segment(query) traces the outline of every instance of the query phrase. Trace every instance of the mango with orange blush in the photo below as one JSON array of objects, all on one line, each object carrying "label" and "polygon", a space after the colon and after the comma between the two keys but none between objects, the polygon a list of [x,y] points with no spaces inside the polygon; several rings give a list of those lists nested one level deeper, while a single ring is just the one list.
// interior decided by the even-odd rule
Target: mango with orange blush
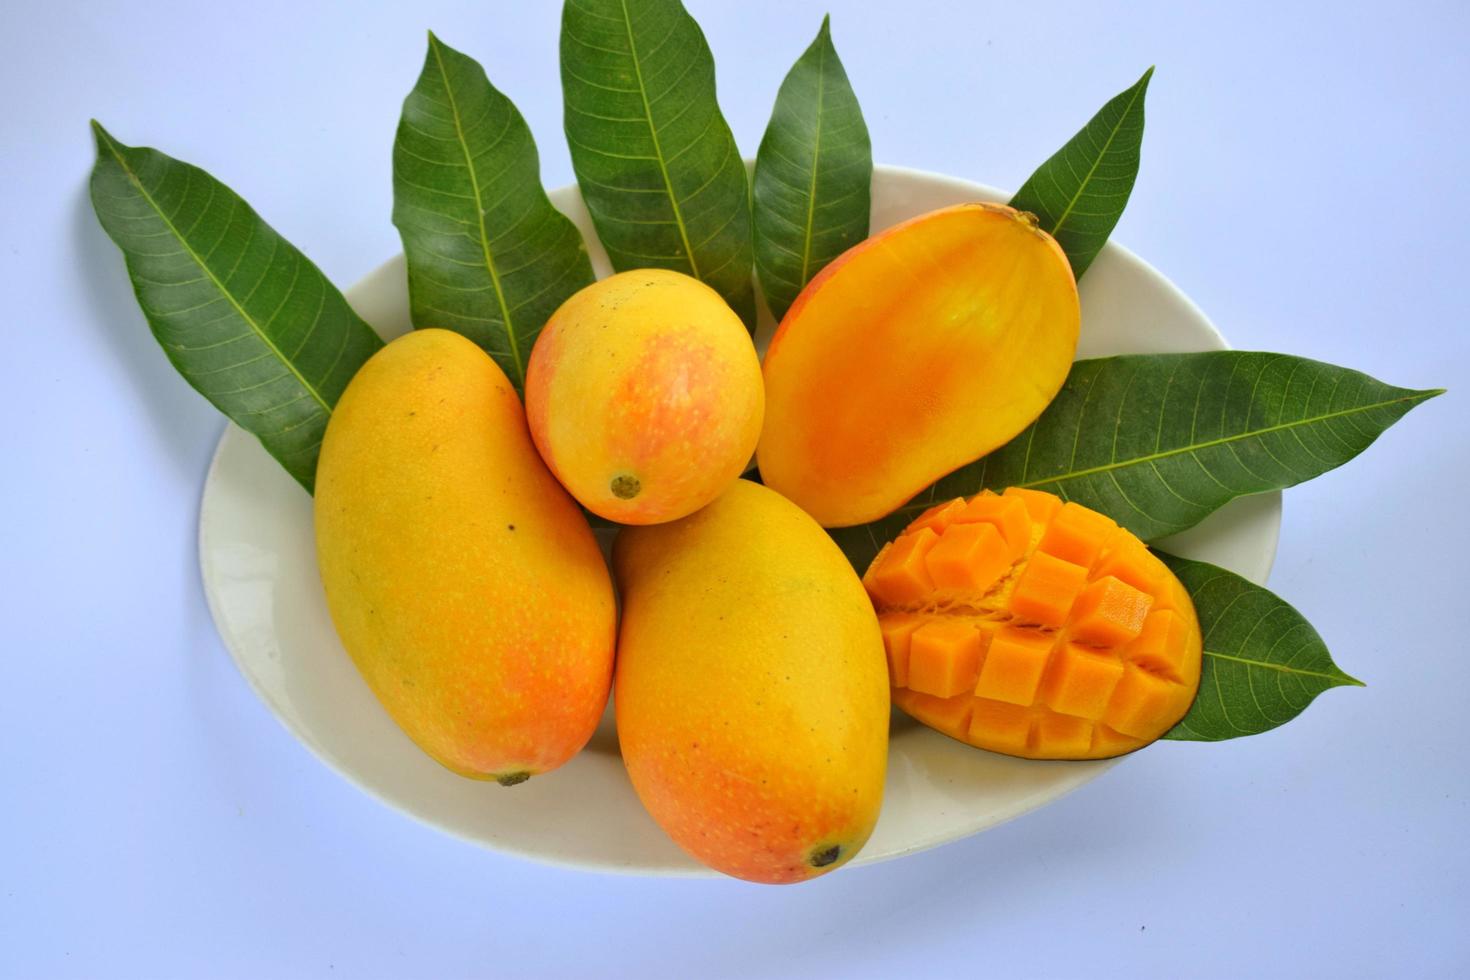
[{"label": "mango with orange blush", "polygon": [[574,294],[554,314],[539,335],[527,368],[526,407],[532,436],[545,461],[562,483],[590,511],[621,524],[650,524],[681,518],[713,500],[741,474],[753,454],[763,418],[764,396],[758,357],[744,324],[714,290],[688,275],[661,269],[641,269],[614,275]]},{"label": "mango with orange blush", "polygon": [[676,522],[623,529],[614,549],[614,569],[623,604],[614,697],[622,756],[639,798],[659,825],[690,855],[725,874],[766,883],[794,883],[829,872],[854,856],[872,833],[884,790],[890,709],[883,649],[876,615],[846,557],[809,515],[767,487],[741,479],[708,506]]}]

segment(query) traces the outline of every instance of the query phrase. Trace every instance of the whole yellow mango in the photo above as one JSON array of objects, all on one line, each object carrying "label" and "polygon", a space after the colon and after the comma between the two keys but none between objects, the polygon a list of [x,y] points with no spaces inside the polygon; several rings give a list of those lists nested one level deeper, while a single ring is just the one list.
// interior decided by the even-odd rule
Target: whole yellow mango
[{"label": "whole yellow mango", "polygon": [[687,853],[720,872],[757,882],[787,884],[827,872],[849,860],[868,839],[878,815],[885,774],[890,711],[886,663],[876,616],[857,576],[835,544],[809,516],[769,488],[739,480],[712,504],[678,522],[622,530],[614,549],[614,567],[623,601],[614,697],[622,755],[638,796],[655,819]]},{"label": "whole yellow mango", "polygon": [[764,391],[759,359],[743,323],[715,291],[698,280],[674,271],[647,269],[613,275],[574,294],[554,314],[539,335],[528,364],[525,406],[532,436],[544,459],[561,482],[588,510],[622,524],[651,524],[680,518],[711,502],[736,479],[750,461],[760,434],[764,409]]},{"label": "whole yellow mango", "polygon": [[429,328],[398,338],[369,359],[347,387],[328,424],[317,470],[315,505],[317,554],[328,605],[342,643],[391,718],[431,757],[457,773],[510,785],[563,764],[587,742],[606,703],[613,660],[615,609],[609,573],[584,516],[545,468],[531,443],[518,397],[504,374],[482,350],[459,334]]}]

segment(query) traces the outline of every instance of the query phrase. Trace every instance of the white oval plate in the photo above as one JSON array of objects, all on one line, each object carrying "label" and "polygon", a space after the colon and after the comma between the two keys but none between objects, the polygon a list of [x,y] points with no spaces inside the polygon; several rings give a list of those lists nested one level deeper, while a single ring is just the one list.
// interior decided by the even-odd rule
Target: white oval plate
[{"label": "white oval plate", "polygon": [[[246,680],[286,727],[328,765],[375,798],[432,826],[486,847],[553,864],[592,870],[653,875],[711,875],[681,852],[642,810],[621,763],[610,709],[587,748],[562,768],[510,789],[453,775],[426,756],[389,720],[343,651],[328,616],[315,562],[311,500],[248,433],[230,424],[220,440],[204,489],[199,528],[200,561],[207,600],[220,634]],[[1117,762],[1041,762],[1015,759],[966,747],[895,713],[884,805],[875,834],[854,863],[863,864],[910,854],[978,832],[1060,798]],[[1081,283],[1083,322],[1079,356],[1224,348],[1224,340],[1199,310],[1157,271],[1122,247],[1108,244]],[[1215,562],[1263,583],[1274,557],[1280,521],[1280,495],[1272,494],[1237,501],[1167,545],[1174,551]],[[929,210],[969,200],[1006,200],[1005,194],[979,184],[898,168],[880,167],[874,172],[872,227],[875,231]],[[400,255],[346,291],[350,303],[387,339],[410,328],[404,263]],[[611,271],[575,186],[552,192],[552,199],[582,230],[599,276]],[[760,340],[768,338],[773,326],[764,310]]]}]

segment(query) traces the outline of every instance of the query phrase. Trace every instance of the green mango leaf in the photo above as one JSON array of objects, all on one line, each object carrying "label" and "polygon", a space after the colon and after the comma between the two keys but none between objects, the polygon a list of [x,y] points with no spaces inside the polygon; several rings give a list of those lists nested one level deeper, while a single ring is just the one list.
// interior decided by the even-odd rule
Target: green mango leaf
[{"label": "green mango leaf", "polygon": [[227,416],[254,435],[303,487],[312,490],[319,447],[333,406],[355,372],[383,343],[317,267],[268,225],[241,197],[204,171],[152,149],[124,146],[93,121],[98,156],[90,179],[91,200],[101,225],[122,250],[140,306],[165,354],[187,381]]},{"label": "green mango leaf", "polygon": [[1134,85],[1108,102],[1084,127],[1028,179],[1010,202],[1012,207],[1037,214],[1042,229],[1050,233],[1063,248],[1079,281],[1106,241],[1127,205],[1138,171],[1143,133],[1145,95],[1153,71],[1151,67]]},{"label": "green mango leaf", "polygon": [[754,324],[752,232],[746,171],[731,132],[717,104],[713,58],[702,31],[678,0],[568,0],[562,13],[561,62],[566,134],[579,187],[614,269],[665,268],[689,274],[716,289],[751,328]]},{"label": "green mango leaf", "polygon": [[1176,740],[1217,741],[1257,734],[1276,727],[1296,717],[1322,692],[1336,686],[1364,686],[1335,665],[1321,637],[1298,611],[1266,589],[1218,566],[1159,553],[1192,595],[1205,643],[1199,694],[1185,717],[1163,737]]},{"label": "green mango leaf", "polygon": [[871,524],[831,532],[859,568],[864,570],[879,548],[931,504],[980,491],[1016,486],[1045,490],[1105,513],[1146,541],[1187,529],[1236,497],[1286,488],[1317,476],[1352,459],[1415,405],[1442,392],[1394,388],[1359,372],[1289,355],[1257,352],[1215,351],[1189,354],[1124,355],[1076,362],[1056,399],[1031,426],[993,453],[944,477],[894,513]]},{"label": "green mango leaf", "polygon": [[594,281],[585,245],[575,225],[552,205],[541,184],[537,150],[527,123],[509,99],[492,86],[480,64],[430,35],[423,71],[405,101],[393,151],[394,221],[401,234],[407,263],[411,316],[415,327],[440,327],[457,331],[475,341],[493,357],[519,391],[523,387],[527,360],[541,327],[567,297]]},{"label": "green mango leaf", "polygon": [[829,20],[825,16],[817,37],[793,66],[779,89],[773,113],[756,158],[753,182],[753,209],[756,263],[763,292],[778,322],[806,283],[833,259],[869,235],[872,163],[870,139],[859,104],[830,37]]}]

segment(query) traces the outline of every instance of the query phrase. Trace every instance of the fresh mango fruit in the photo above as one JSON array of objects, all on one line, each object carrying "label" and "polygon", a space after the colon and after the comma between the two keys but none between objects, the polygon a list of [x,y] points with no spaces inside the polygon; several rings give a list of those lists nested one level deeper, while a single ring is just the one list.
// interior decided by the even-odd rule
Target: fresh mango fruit
[{"label": "fresh mango fruit", "polygon": [[810,517],[771,489],[740,480],[710,505],[674,523],[623,529],[614,547],[614,568],[623,603],[614,699],[622,755],[633,784],[648,812],[687,853],[718,871],[755,882],[790,883],[827,873],[851,859],[869,837],[878,814],[885,774],[889,716],[886,669],[876,616],[855,573],[832,541]]},{"label": "fresh mango fruit", "polygon": [[327,426],[317,474],[314,510],[318,561],[329,609],[343,645],[392,719],[430,756],[458,774],[512,784],[562,765],[588,741],[604,708],[610,685],[615,635],[615,605],[608,569],[583,514],[542,463],[530,440],[518,396],[499,367],[476,344],[453,332],[426,328],[394,340],[368,360],[346,388]]},{"label": "fresh mango fruit", "polygon": [[647,269],[624,272],[588,286],[567,299],[541,331],[529,361],[525,403],[532,435],[541,454],[563,485],[591,512],[623,524],[658,523],[682,517],[711,502],[737,478],[751,460],[763,421],[764,395],[759,360],[744,324],[715,291],[694,278],[668,270]]},{"label": "fresh mango fruit", "polygon": [[1192,601],[1178,578],[1133,535],[1102,514],[1044,492],[1015,488],[937,504],[919,516],[875,558],[862,580],[879,614],[895,704],[918,720],[954,738],[991,751],[1035,759],[1097,759],[1128,753],[1162,736],[1184,716],[1197,694],[1201,668],[1201,632]]},{"label": "fresh mango fruit", "polygon": [[829,527],[859,524],[885,516],[939,478],[1010,440],[1035,419],[1059,391],[1075,355],[1081,315],[1076,287],[1066,255],[1031,215],[1002,205],[974,203],[950,207],[911,219],[872,237],[839,256],[807,284],[784,317],[765,356],[766,418],[757,453],[762,480]]}]

